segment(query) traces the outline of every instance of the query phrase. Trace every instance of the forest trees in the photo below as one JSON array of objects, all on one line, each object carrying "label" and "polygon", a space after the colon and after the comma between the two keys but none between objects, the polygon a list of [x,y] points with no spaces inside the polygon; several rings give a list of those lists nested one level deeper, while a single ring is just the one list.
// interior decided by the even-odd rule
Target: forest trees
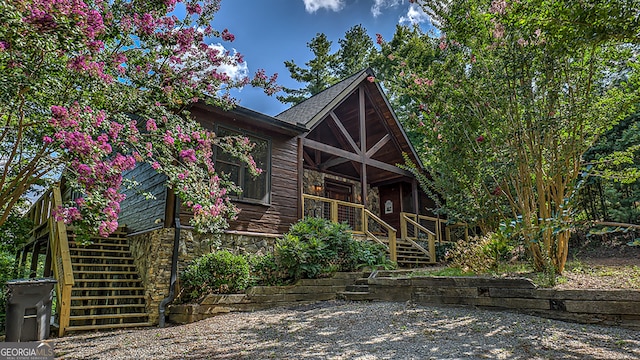
[{"label": "forest trees", "polygon": [[[210,156],[213,146],[221,146],[251,163],[248,140],[238,138],[221,141],[189,117],[188,106],[200,99],[221,106],[233,106],[227,90],[251,84],[263,87],[269,93],[274,93],[273,80],[260,71],[252,79],[245,75],[233,77],[224,70],[242,64],[242,55],[228,52],[221,45],[207,44],[212,41],[233,41],[235,36],[226,29],[219,31],[212,28],[210,23],[219,8],[219,0],[114,1],[18,0],[0,0],[0,117],[0,168],[0,225],[6,221],[15,206],[34,185],[63,171],[68,185],[83,195],[74,202],[55,210],[55,217],[104,236],[116,230],[120,202],[124,199],[119,190],[123,183],[122,172],[132,168],[138,163],[145,162],[168,177],[169,184],[193,211],[197,228],[207,231],[219,231],[235,213],[226,193],[234,186],[218,177]],[[172,12],[180,6],[184,15],[180,19]]]},{"label": "forest trees", "polygon": [[293,79],[306,85],[301,89],[284,88],[285,95],[276,96],[281,102],[295,105],[318,93],[349,76],[368,67],[378,54],[372,39],[361,25],[356,25],[347,31],[344,38],[338,40],[340,47],[336,53],[331,52],[332,42],[328,40],[325,34],[319,33],[306,45],[314,53],[314,58],[305,64],[307,68],[300,67],[292,61],[285,61],[285,65],[289,71]]},{"label": "forest trees", "polygon": [[417,123],[424,137],[423,153],[434,180],[424,179],[429,188],[445,195],[448,216],[474,221],[488,230],[499,228],[497,223],[512,218],[513,229],[531,251],[537,269],[550,268],[562,273],[567,258],[569,229],[574,213],[574,197],[583,175],[583,155],[605,132],[634,111],[638,100],[638,61],[633,44],[640,29],[632,2],[623,0],[605,2],[472,0],[449,2],[424,0],[418,1],[439,25],[440,38],[427,43],[430,52],[440,52],[427,63],[413,64],[410,56],[397,51],[407,47],[380,42],[389,62],[398,76],[394,88],[404,96],[410,97]]}]

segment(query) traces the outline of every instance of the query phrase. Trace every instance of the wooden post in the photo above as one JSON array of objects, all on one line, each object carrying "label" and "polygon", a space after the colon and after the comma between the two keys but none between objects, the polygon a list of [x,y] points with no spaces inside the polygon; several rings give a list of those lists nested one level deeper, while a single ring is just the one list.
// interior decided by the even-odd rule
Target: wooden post
[{"label": "wooden post", "polygon": [[388,229],[389,237],[389,243],[390,259],[395,262],[397,262],[397,248],[396,235],[396,231],[395,231]]},{"label": "wooden post", "polygon": [[337,201],[331,201],[331,205],[330,216],[332,222],[337,223],[338,221],[338,205]]},{"label": "wooden post", "polygon": [[297,140],[297,194],[298,198],[297,211],[297,215],[298,219],[302,219],[304,216],[304,175],[304,148],[303,139],[300,135]]},{"label": "wooden post", "polygon": [[428,237],[429,249],[430,259],[432,263],[435,263],[436,261],[435,246],[435,239],[433,235],[429,234]]},{"label": "wooden post", "polygon": [[405,218],[405,214],[404,213],[400,213],[400,238],[403,239],[407,238],[407,222]]},{"label": "wooden post", "polygon": [[37,275],[37,268],[39,257],[40,248],[40,244],[41,244],[39,240],[36,240],[33,245],[32,255],[31,260],[29,278],[35,278]]},{"label": "wooden post", "polygon": [[46,253],[45,262],[44,266],[43,277],[51,277],[52,273],[52,261],[51,246],[51,242],[47,240]]}]

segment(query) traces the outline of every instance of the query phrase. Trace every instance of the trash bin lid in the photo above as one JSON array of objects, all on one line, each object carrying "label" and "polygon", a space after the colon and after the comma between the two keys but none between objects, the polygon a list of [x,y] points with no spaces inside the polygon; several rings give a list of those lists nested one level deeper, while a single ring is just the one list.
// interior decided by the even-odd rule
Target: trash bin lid
[{"label": "trash bin lid", "polygon": [[32,279],[18,279],[10,280],[6,282],[6,285],[11,286],[35,285],[46,284],[54,284],[58,281],[53,278],[34,278]]}]

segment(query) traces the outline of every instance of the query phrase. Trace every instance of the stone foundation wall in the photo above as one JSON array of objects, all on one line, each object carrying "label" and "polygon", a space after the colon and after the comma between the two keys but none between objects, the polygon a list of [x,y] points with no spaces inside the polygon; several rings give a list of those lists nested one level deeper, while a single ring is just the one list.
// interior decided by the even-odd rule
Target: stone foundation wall
[{"label": "stone foundation wall", "polygon": [[[159,317],[159,303],[169,295],[169,285],[171,273],[171,264],[175,231],[172,229],[160,229],[129,237],[130,249],[145,289],[146,303],[146,308],[149,314],[149,321],[157,325]],[[217,238],[211,235],[198,234],[189,229],[181,229],[179,248],[178,273],[178,285],[180,274],[192,260],[202,255],[213,251],[225,249],[236,254],[265,254],[273,251],[277,237],[272,235],[263,236],[232,233],[224,234]]]}]

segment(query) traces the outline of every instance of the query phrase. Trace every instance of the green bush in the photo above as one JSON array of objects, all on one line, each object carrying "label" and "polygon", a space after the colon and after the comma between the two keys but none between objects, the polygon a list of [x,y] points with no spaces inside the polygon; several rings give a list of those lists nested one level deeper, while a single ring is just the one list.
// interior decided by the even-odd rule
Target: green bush
[{"label": "green bush", "polygon": [[181,278],[183,290],[181,296],[183,301],[197,300],[208,294],[215,293],[234,293],[244,291],[249,284],[249,265],[245,257],[239,255],[235,255],[225,250],[212,253],[206,254],[194,260],[190,263],[182,274]]},{"label": "green bush", "polygon": [[14,268],[15,262],[14,256],[8,252],[0,251],[0,332],[3,332],[5,328],[6,310],[6,290],[5,283],[8,281],[13,279],[12,273]]},{"label": "green bush", "polygon": [[273,286],[284,285],[286,281],[276,261],[276,259],[273,253],[262,255],[256,255],[249,257],[250,273],[251,280],[250,282],[252,286]]},{"label": "green bush", "polygon": [[354,271],[363,266],[390,268],[394,266],[386,257],[386,251],[382,246],[367,242],[359,242],[353,239],[349,226],[345,224],[338,224],[322,218],[306,218],[293,225],[288,233],[276,243],[276,249],[275,258],[278,265],[289,279],[294,280],[305,278],[316,278],[332,272],[343,271]]},{"label": "green bush", "polygon": [[484,236],[471,238],[467,241],[463,240],[457,242],[454,248],[449,250],[446,257],[450,267],[458,268],[465,272],[469,272],[480,273],[485,272],[492,268],[497,264],[495,259],[486,249],[491,240],[491,234],[489,234]]}]

